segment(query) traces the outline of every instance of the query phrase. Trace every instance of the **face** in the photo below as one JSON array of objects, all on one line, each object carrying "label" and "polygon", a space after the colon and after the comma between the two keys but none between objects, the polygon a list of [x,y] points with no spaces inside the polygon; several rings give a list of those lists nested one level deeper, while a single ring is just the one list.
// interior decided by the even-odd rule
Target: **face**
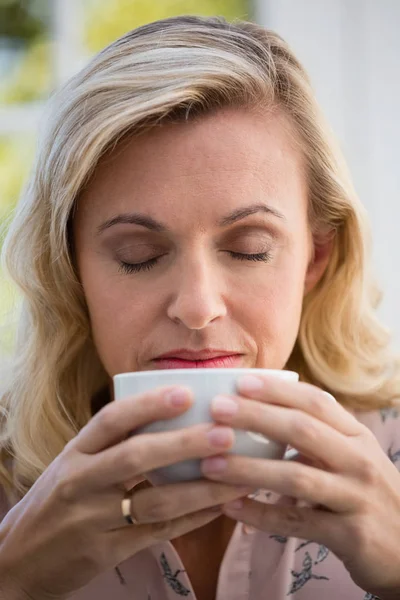
[{"label": "face", "polygon": [[[307,187],[302,157],[289,122],[283,114],[263,115],[244,109],[226,109],[191,122],[164,125],[149,132],[123,142],[102,159],[79,201],[74,222],[74,236],[78,270],[88,305],[94,339],[100,359],[110,377],[121,372],[184,367],[235,367],[284,368],[297,337],[304,295],[315,285],[326,267],[328,253],[320,249],[313,258],[313,242],[307,218]],[[157,359],[166,353],[177,359]]]}]

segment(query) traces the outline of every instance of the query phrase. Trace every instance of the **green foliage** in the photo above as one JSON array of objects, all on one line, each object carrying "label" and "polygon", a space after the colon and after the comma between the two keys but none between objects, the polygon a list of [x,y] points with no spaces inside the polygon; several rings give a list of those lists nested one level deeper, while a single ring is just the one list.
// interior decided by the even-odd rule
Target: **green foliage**
[{"label": "green foliage", "polygon": [[12,352],[15,343],[16,323],[16,314],[19,301],[18,295],[14,287],[4,276],[0,268],[0,352],[0,361]]},{"label": "green foliage", "polygon": [[88,11],[86,44],[91,52],[96,52],[128,31],[149,22],[164,18],[186,14],[194,14],[206,16],[216,15],[225,17],[229,20],[236,18],[248,19],[248,0],[242,0],[115,0],[111,2],[95,2]]},{"label": "green foliage", "polygon": [[[33,153],[33,138],[28,136],[14,138],[0,138],[0,250],[5,231],[4,226],[13,209],[21,190],[21,186],[26,178],[31,165]],[[11,352],[15,338],[15,310],[18,300],[18,295],[13,285],[6,279],[0,268],[0,359]]]},{"label": "green foliage", "polygon": [[16,137],[0,138],[0,220],[10,213],[17,200],[21,190],[21,187],[29,171],[33,155],[33,151],[34,141],[31,136],[25,136],[23,137]]},{"label": "green foliage", "polygon": [[36,41],[32,44],[22,60],[12,74],[3,84],[0,88],[0,103],[8,104],[17,103],[25,103],[46,98],[51,90],[52,77],[51,70],[51,44],[47,39],[41,38]]},{"label": "green foliage", "polygon": [[32,39],[42,32],[43,28],[43,23],[35,13],[35,9],[39,3],[38,0],[26,0],[22,3],[21,0],[0,0],[0,37],[11,37],[25,40]]},{"label": "green foliage", "polygon": [[[5,231],[5,226],[20,193],[22,185],[30,169],[34,148],[34,139],[29,136],[14,138],[0,138],[0,251]],[[6,279],[0,268],[0,359],[11,352],[15,337],[15,310],[18,300],[18,295],[13,285]]]}]

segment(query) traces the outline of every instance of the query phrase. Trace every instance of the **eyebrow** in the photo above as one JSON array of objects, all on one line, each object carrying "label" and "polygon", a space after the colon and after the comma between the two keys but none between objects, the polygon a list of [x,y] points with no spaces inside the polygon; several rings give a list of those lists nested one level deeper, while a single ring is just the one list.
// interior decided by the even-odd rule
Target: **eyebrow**
[{"label": "eyebrow", "polygon": [[[141,213],[128,213],[118,215],[102,223],[97,229],[97,235],[99,235],[111,227],[118,224],[134,224],[142,226],[150,230],[160,233],[170,233],[171,231],[167,226],[151,217]],[[221,227],[225,227],[249,216],[260,212],[265,214],[272,215],[281,219],[286,220],[283,214],[271,207],[264,204],[256,204],[237,209],[222,218],[217,222],[217,226]]]}]

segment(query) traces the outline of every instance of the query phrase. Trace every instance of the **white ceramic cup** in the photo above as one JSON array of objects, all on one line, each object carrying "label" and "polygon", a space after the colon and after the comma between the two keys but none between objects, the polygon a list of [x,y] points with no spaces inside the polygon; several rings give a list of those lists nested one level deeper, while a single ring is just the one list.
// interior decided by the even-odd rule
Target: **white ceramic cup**
[{"label": "white ceramic cup", "polygon": [[[210,410],[210,403],[213,397],[218,394],[237,394],[236,379],[246,374],[262,374],[292,381],[298,381],[298,374],[290,371],[249,368],[206,368],[202,369],[175,369],[144,371],[123,373],[114,376],[114,396],[116,400],[141,394],[157,387],[167,385],[182,385],[190,387],[194,394],[194,401],[191,407],[182,414],[172,419],[156,421],[134,430],[133,434],[175,430],[206,422],[214,422]],[[291,459],[299,453],[293,449],[287,451],[287,446],[268,439],[263,435],[242,430],[235,430],[235,441],[233,447],[225,453],[239,454],[258,458],[283,459]],[[200,459],[190,459],[162,467],[145,474],[148,480],[154,485],[160,485],[173,482],[194,480],[203,478],[200,467]]]}]

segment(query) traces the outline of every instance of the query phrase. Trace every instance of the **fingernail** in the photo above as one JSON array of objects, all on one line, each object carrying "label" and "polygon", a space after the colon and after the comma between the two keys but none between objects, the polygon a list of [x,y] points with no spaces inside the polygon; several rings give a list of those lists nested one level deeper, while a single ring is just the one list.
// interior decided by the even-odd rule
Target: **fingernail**
[{"label": "fingernail", "polygon": [[241,499],[236,499],[236,500],[229,502],[224,505],[224,508],[225,510],[234,512],[239,510],[243,508],[244,504],[243,500]]},{"label": "fingernail", "polygon": [[186,405],[189,401],[190,395],[189,391],[182,388],[175,387],[169,390],[165,393],[164,397],[167,403],[170,405],[177,407]]},{"label": "fingernail", "polygon": [[213,446],[222,447],[230,446],[234,440],[234,434],[232,429],[228,427],[215,427],[206,433],[208,440]]},{"label": "fingernail", "polygon": [[238,388],[243,391],[255,391],[260,389],[263,387],[263,383],[262,379],[256,376],[252,375],[244,375],[239,378],[237,382]]},{"label": "fingernail", "polygon": [[222,457],[212,457],[203,459],[201,467],[204,472],[221,472],[226,469],[227,464],[227,460]]},{"label": "fingernail", "polygon": [[211,406],[213,411],[221,415],[231,416],[237,412],[238,408],[238,403],[233,399],[227,396],[221,395],[217,395],[212,399]]}]

